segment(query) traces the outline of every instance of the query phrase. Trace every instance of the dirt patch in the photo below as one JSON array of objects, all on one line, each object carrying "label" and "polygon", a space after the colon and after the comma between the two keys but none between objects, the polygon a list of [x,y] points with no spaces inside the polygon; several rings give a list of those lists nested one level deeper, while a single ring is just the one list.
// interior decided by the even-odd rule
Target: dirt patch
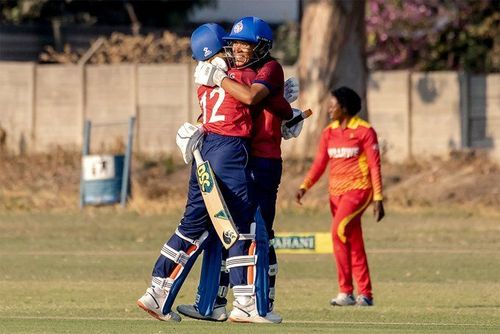
[{"label": "dirt patch", "polygon": [[[477,152],[471,151],[464,153],[453,153],[449,157],[415,161],[398,164],[383,163],[384,190],[387,204],[392,206],[411,207],[444,207],[459,206],[500,211],[500,168]],[[58,151],[48,155],[18,156],[0,156],[0,211],[57,211],[78,210],[80,177],[80,153]],[[133,176],[132,183],[133,199],[128,207],[139,212],[158,213],[185,206],[189,169],[181,163],[179,157],[162,156],[153,158],[135,157],[132,166]],[[310,165],[310,162],[298,161],[286,161],[279,196],[279,206],[284,207],[295,206],[294,195]],[[323,176],[319,183],[305,196],[305,206],[324,208],[327,204],[327,177]]]},{"label": "dirt patch", "polygon": [[446,159],[439,158],[423,161],[414,161],[397,165],[386,165],[384,170],[388,201],[403,206],[437,206],[456,205],[472,207],[481,207],[498,208],[500,204],[500,170],[497,165],[488,160],[484,155],[477,151],[453,153]]}]

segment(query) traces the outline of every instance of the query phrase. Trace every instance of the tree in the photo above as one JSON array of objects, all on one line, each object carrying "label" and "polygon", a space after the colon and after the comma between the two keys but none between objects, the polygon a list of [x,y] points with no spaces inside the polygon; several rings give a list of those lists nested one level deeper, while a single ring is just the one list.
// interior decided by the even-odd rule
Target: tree
[{"label": "tree", "polygon": [[459,1],[445,0],[368,0],[368,14],[366,19],[367,29],[367,55],[369,68],[375,70],[408,69],[429,71],[438,70],[462,70],[474,72],[500,72],[500,35],[498,31],[500,23],[500,2],[496,0],[463,0]]},{"label": "tree", "polygon": [[[327,111],[331,89],[346,85],[357,91],[363,99],[366,95],[365,35],[365,0],[312,0],[307,1],[301,23],[301,33],[300,52],[298,64],[298,71],[301,87],[300,99],[302,108],[311,108],[314,112],[313,116],[305,122],[308,123],[293,149],[292,154],[301,157],[310,157],[315,154],[315,150],[311,148],[316,146],[321,131],[329,123]],[[366,117],[366,108],[361,113]]]}]

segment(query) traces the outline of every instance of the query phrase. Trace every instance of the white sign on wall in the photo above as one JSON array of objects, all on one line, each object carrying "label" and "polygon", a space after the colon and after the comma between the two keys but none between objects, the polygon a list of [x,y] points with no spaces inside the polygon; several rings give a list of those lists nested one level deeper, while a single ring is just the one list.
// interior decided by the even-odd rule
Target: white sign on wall
[{"label": "white sign on wall", "polygon": [[83,178],[85,181],[104,180],[114,178],[115,176],[114,156],[110,155],[88,155],[83,157],[82,165],[83,173]]}]

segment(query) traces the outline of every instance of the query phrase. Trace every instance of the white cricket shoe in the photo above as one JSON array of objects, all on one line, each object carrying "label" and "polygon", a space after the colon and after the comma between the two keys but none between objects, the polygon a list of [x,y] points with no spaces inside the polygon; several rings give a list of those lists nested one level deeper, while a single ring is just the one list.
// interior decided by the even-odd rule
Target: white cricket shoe
[{"label": "white cricket shoe", "polygon": [[330,304],[333,306],[351,306],[356,304],[356,300],[355,300],[353,295],[352,294],[340,293],[335,298],[331,299]]},{"label": "white cricket shoe", "polygon": [[172,311],[166,314],[162,314],[162,309],[166,298],[166,294],[159,294],[155,292],[153,288],[148,288],[145,293],[141,298],[136,301],[137,305],[152,316],[161,321],[171,321],[180,322],[181,318],[178,314]]},{"label": "white cricket shoe", "polygon": [[282,318],[278,315],[273,313],[269,313],[264,317],[260,316],[257,310],[255,301],[255,297],[252,297],[246,305],[242,305],[236,300],[234,300],[233,305],[233,309],[229,315],[229,320],[233,322],[248,323],[282,323]]},{"label": "white cricket shoe", "polygon": [[362,295],[358,295],[356,299],[356,305],[359,306],[373,306],[374,304],[373,298],[368,298],[367,296],[360,294]]},{"label": "white cricket shoe", "polygon": [[215,305],[213,311],[211,315],[207,316],[200,314],[198,309],[196,305],[181,305],[177,306],[177,311],[183,315],[187,316],[194,319],[212,321],[220,322],[227,321],[228,317],[225,305],[219,304],[221,305]]}]

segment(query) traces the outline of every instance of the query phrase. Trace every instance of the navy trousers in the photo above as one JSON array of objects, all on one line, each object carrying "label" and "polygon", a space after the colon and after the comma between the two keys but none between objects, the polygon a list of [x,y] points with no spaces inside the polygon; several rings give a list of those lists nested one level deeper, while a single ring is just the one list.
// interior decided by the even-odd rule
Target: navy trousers
[{"label": "navy trousers", "polygon": [[[246,138],[232,137],[215,134],[207,134],[203,143],[201,154],[204,160],[208,160],[216,176],[217,181],[229,210],[240,233],[249,233],[255,210],[251,188],[251,178],[248,166],[248,144]],[[183,216],[178,227],[179,232],[186,237],[192,239],[198,239],[204,231],[209,230],[213,231],[196,177],[196,167],[193,163],[189,185],[187,202]],[[165,256],[160,255],[153,270],[153,277],[167,277],[172,271],[176,264]],[[175,234],[167,241],[167,245],[175,249],[185,251],[190,244]],[[231,284],[235,285],[246,284],[246,272],[241,268],[231,273]],[[229,256],[247,255],[248,247],[236,245],[229,250]],[[217,238],[209,238],[215,242],[219,242]]]},{"label": "navy trousers", "polygon": [[276,203],[278,190],[282,174],[282,159],[275,159],[255,157],[250,157],[250,169],[253,181],[256,204],[260,208],[262,216],[266,223],[267,232],[270,240],[274,238],[273,224],[276,211]]}]

